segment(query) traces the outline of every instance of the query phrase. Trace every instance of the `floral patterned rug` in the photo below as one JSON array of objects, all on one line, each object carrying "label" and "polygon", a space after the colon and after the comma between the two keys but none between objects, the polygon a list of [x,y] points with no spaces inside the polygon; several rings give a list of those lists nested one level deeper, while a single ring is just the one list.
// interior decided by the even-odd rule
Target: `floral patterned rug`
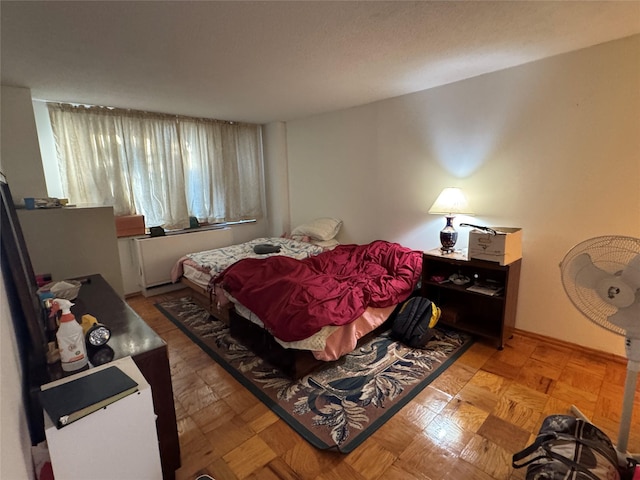
[{"label": "floral patterned rug", "polygon": [[230,335],[228,326],[213,317],[189,297],[160,302],[155,306],[216,361],[311,444],[320,449],[332,449],[345,453],[352,451],[440,374],[473,343],[472,337],[452,330],[436,328],[436,334],[424,349],[412,349],[391,338],[388,330],[373,338],[339,361],[331,364],[298,380],[294,381],[255,355]]}]

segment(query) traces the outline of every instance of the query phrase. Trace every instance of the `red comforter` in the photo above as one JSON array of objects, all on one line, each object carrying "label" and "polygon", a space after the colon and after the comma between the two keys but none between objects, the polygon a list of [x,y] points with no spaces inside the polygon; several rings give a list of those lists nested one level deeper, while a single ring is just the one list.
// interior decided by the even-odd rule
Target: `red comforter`
[{"label": "red comforter", "polygon": [[330,251],[302,260],[279,256],[262,259],[243,259],[230,266],[213,279],[213,284],[219,284],[237,300],[258,316],[273,335],[284,341],[294,341],[307,338],[316,333],[324,326],[348,324],[363,314],[367,307],[387,307],[404,301],[416,287],[422,268],[422,252],[411,250],[398,244],[381,241],[375,241],[367,245],[341,245]]}]

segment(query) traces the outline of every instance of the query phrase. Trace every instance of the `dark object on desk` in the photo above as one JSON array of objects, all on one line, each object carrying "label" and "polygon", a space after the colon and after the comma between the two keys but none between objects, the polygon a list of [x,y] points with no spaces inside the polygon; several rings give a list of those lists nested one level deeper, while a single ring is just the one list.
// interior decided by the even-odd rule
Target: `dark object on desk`
[{"label": "dark object on desk", "polygon": [[117,367],[113,366],[80,377],[66,383],[41,390],[40,397],[43,407],[58,429],[63,427],[117,401],[122,398],[133,393],[138,390],[138,384],[121,370]]},{"label": "dark object on desk", "polygon": [[466,223],[461,223],[460,226],[463,227],[463,226],[468,227],[475,228],[475,229],[483,231],[491,235],[496,235],[497,233],[495,230],[489,227]]},{"label": "dark object on desk", "polygon": [[90,362],[94,367],[102,365],[110,362],[114,359],[115,353],[108,345],[104,345],[99,347],[93,347],[88,344],[87,351],[88,357]]},{"label": "dark object on desk", "polygon": [[84,315],[82,318],[82,326],[87,346],[98,347],[105,345],[109,340],[111,336],[111,331],[109,327],[97,321],[97,319],[91,315]]},{"label": "dark object on desk", "polygon": [[279,253],[281,249],[282,248],[278,245],[268,244],[256,244],[253,249],[255,254],[262,254]]},{"label": "dark object on desk", "polygon": [[157,226],[155,227],[151,227],[150,230],[150,236],[153,237],[165,236],[165,230],[161,227]]}]

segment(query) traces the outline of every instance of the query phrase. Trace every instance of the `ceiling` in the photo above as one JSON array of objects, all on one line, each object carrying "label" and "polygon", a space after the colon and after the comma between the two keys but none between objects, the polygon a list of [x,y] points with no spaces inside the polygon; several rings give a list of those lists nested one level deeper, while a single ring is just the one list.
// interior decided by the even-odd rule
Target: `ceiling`
[{"label": "ceiling", "polygon": [[407,94],[640,33],[640,1],[369,1],[41,1],[1,1],[1,84],[31,88],[33,98],[112,106],[222,119],[262,123],[291,120]]}]

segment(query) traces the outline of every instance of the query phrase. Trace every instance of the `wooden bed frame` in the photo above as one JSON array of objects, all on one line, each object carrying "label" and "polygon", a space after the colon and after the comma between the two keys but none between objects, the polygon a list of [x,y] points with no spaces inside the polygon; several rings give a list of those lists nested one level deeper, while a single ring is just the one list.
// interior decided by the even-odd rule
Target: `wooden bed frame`
[{"label": "wooden bed frame", "polygon": [[[316,359],[310,351],[284,348],[264,329],[243,317],[233,309],[230,312],[230,329],[231,335],[264,360],[280,370],[293,380],[297,380],[312,372],[325,368],[335,366],[345,362],[345,357],[332,361],[324,361]],[[356,349],[382,332],[390,328],[392,319],[395,315],[395,310],[385,322],[361,338],[357,341]]]},{"label": "wooden bed frame", "polygon": [[289,349],[282,347],[267,331],[238,314],[230,303],[228,307],[218,308],[217,302],[213,293],[182,276],[181,283],[190,289],[195,301],[208,311],[211,315],[229,325],[231,335],[256,354],[274,366],[280,369],[287,375],[293,379],[297,379],[318,368],[328,363],[316,359],[309,351]]},{"label": "wooden bed frame", "polygon": [[190,289],[192,292],[194,300],[209,312],[213,316],[230,326],[230,318],[229,311],[233,308],[231,304],[227,307],[219,308],[217,302],[213,293],[189,280],[184,275],[181,279],[181,283]]},{"label": "wooden bed frame", "polygon": [[[321,368],[335,365],[344,362],[344,358],[329,362],[316,359],[310,351],[285,348],[276,341],[271,334],[264,329],[243,317],[235,311],[231,303],[228,307],[218,308],[214,294],[182,276],[181,282],[186,286],[191,289],[195,300],[213,316],[229,325],[231,335],[264,360],[280,370],[293,380],[297,380],[308,374]],[[372,337],[389,328],[390,320],[394,315],[395,311],[383,324],[360,339],[357,344],[356,349]]]},{"label": "wooden bed frame", "polygon": [[295,380],[301,378],[307,374],[334,362],[327,362],[316,359],[310,351],[283,348],[268,331],[248,320],[232,309],[229,313],[230,319],[230,332],[232,336],[264,360],[279,369],[289,377]]}]

